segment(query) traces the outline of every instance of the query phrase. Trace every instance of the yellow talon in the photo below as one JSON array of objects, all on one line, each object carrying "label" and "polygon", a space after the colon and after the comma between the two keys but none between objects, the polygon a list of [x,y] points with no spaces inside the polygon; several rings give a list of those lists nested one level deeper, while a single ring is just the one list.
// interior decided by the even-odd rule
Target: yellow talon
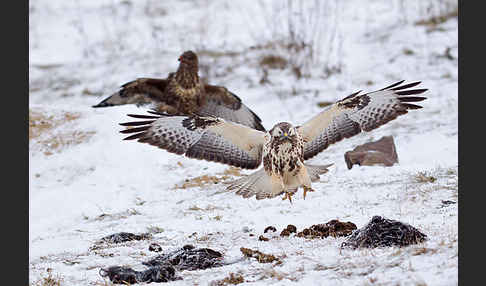
[{"label": "yellow talon", "polygon": [[292,204],[292,199],[291,195],[292,196],[289,192],[285,192],[285,196],[281,199],[284,200],[286,200],[288,198],[290,203]]},{"label": "yellow talon", "polygon": [[305,201],[306,195],[306,193],[309,192],[307,191],[312,192],[316,191],[311,188],[307,187],[304,186],[304,190],[303,197]]}]

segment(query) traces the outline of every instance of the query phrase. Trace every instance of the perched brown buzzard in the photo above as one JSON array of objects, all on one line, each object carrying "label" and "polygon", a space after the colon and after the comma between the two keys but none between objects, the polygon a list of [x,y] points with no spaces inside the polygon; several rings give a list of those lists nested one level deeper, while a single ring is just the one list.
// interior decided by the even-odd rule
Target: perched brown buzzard
[{"label": "perched brown buzzard", "polygon": [[226,120],[242,124],[258,130],[265,131],[260,119],[255,113],[242,103],[240,98],[225,88],[226,87],[204,84],[200,79],[198,73],[198,57],[193,51],[186,51],[179,58],[180,63],[178,69],[175,73],[170,73],[166,79],[144,78],[140,78],[122,85],[119,91],[116,92],[93,107],[106,107],[126,104],[147,105],[151,105],[154,110],[174,115],[193,115],[219,117]]},{"label": "perched brown buzzard", "polygon": [[283,193],[290,200],[299,187],[303,187],[305,196],[307,191],[312,191],[311,182],[319,179],[319,175],[325,173],[330,165],[321,166],[309,165],[303,162],[324,150],[331,144],[365,131],[370,131],[408,112],[408,110],[422,108],[409,102],[423,101],[426,97],[410,96],[423,93],[427,89],[409,89],[421,83],[417,82],[402,85],[403,80],[380,90],[360,95],[356,92],[333,104],[297,128],[286,122],[277,123],[269,132],[264,132],[226,121],[221,118],[193,116],[169,116],[152,112],[155,115],[128,115],[132,117],[146,119],[142,121],[121,123],[122,126],[139,126],[119,132],[125,133],[135,133],[124,140],[138,139],[139,142],[148,143],[173,153],[184,155],[191,158],[202,159],[248,169],[256,169],[263,160],[263,168],[252,174],[235,181],[228,186],[228,190],[236,190],[236,193],[246,198],[256,195],[256,199],[271,198]]}]

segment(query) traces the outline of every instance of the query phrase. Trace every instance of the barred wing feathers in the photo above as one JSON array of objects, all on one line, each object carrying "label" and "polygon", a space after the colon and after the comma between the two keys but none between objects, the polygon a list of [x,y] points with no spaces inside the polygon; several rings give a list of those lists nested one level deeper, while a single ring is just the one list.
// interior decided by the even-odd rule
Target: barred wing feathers
[{"label": "barred wing feathers", "polygon": [[123,84],[118,91],[114,93],[93,107],[97,108],[100,107],[106,107],[127,104],[133,104],[140,105],[158,103],[166,100],[166,95],[165,91],[168,81],[167,79],[143,78],[140,78]]},{"label": "barred wing feathers", "polygon": [[401,85],[404,81],[400,81],[382,89],[365,94],[359,95],[360,91],[352,94],[343,99],[338,101],[325,110],[315,116],[298,128],[305,141],[304,150],[304,159],[306,160],[316,155],[320,152],[324,150],[330,145],[343,139],[351,137],[363,131],[370,131],[379,127],[396,118],[401,115],[406,114],[409,110],[422,108],[421,106],[409,103],[425,100],[425,97],[413,96],[424,92],[428,89],[409,89],[421,83],[415,82],[409,84]]},{"label": "barred wing feathers", "polygon": [[265,133],[242,125],[226,121],[220,118],[211,117],[189,116],[170,116],[162,113],[152,112],[148,111],[156,116],[146,115],[128,115],[128,116],[146,120],[133,122],[119,123],[123,126],[132,126],[133,128],[120,131],[122,133],[134,134],[123,139],[127,140],[132,140],[136,139],[140,142],[150,144],[166,150],[169,152],[193,158],[226,164],[247,169],[254,169],[258,167],[262,160],[262,152]]}]

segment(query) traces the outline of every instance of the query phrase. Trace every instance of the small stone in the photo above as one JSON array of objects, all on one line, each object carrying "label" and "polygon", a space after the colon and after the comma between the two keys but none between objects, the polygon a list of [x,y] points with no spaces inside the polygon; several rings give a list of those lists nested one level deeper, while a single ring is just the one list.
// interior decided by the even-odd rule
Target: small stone
[{"label": "small stone", "polygon": [[297,233],[297,237],[314,238],[325,238],[329,236],[336,237],[346,236],[351,234],[357,228],[355,224],[351,222],[343,222],[334,219],[326,223],[313,225],[311,227],[303,229],[301,232]]},{"label": "small stone", "polygon": [[351,151],[348,151],[344,154],[344,158],[347,165],[348,169],[351,169],[354,164],[361,166],[372,166],[374,165],[391,166],[398,162],[398,156],[396,152],[396,149],[393,138],[392,136],[385,136],[377,141],[371,142],[366,143],[358,146]]}]

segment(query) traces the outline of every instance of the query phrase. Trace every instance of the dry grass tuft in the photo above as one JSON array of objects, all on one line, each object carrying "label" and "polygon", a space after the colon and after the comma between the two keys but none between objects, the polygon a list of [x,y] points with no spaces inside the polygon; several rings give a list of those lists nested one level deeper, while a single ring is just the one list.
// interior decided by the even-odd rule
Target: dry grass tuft
[{"label": "dry grass tuft", "polygon": [[418,172],[414,177],[415,181],[418,183],[432,183],[436,181],[437,179],[437,178],[432,176],[432,175],[427,174],[427,172]]},{"label": "dry grass tuft", "polygon": [[292,276],[288,273],[280,271],[277,270],[272,268],[273,269],[265,269],[262,274],[259,278],[258,280],[262,280],[270,278],[274,280],[276,280],[280,281],[284,279],[285,279],[296,282],[297,280],[298,279]]},{"label": "dry grass tuft", "polygon": [[96,133],[92,131],[87,132],[83,131],[71,130],[53,134],[53,131],[67,122],[71,122],[77,120],[81,115],[80,113],[66,112],[56,116],[52,115],[47,115],[39,111],[35,111],[29,108],[29,141],[36,141],[41,151],[48,156],[61,151],[64,147],[76,145],[85,142],[91,138]]},{"label": "dry grass tuft", "polygon": [[47,277],[41,275],[41,279],[40,277],[35,283],[30,285],[32,286],[59,286],[63,285],[60,283],[63,281],[63,277],[61,275],[57,274],[58,275],[53,275],[52,270],[51,268],[47,269]]},{"label": "dry grass tuft", "polygon": [[416,255],[429,254],[427,253],[433,254],[438,252],[438,249],[431,248],[425,247],[418,247],[413,250],[412,255]]},{"label": "dry grass tuft", "polygon": [[111,213],[103,213],[93,218],[83,215],[84,220],[99,221],[103,221],[108,220],[106,221],[124,219],[134,215],[141,215],[141,213],[137,210],[133,208],[130,208],[126,210],[121,212],[115,213],[109,214]]},{"label": "dry grass tuft", "polygon": [[259,263],[271,263],[276,262],[275,266],[276,265],[282,264],[282,261],[277,257],[271,254],[266,254],[261,252],[257,250],[253,250],[248,248],[241,247],[240,250],[245,257],[252,258],[256,258]]},{"label": "dry grass tuft", "polygon": [[80,131],[73,131],[65,133],[56,135],[48,139],[42,140],[38,142],[43,146],[43,153],[47,156],[51,155],[55,153],[59,153],[64,147],[69,146],[77,145],[87,141],[96,133],[93,131],[86,132]]},{"label": "dry grass tuft", "polygon": [[456,6],[456,9],[438,16],[432,17],[428,19],[422,20],[415,22],[415,25],[420,26],[424,26],[435,27],[443,23],[452,18],[458,17],[458,9]]},{"label": "dry grass tuft", "polygon": [[195,187],[206,187],[224,182],[231,178],[235,176],[241,176],[241,168],[231,167],[227,169],[221,174],[217,174],[213,176],[208,175],[204,175],[185,180],[182,184],[176,184],[172,189],[185,189]]},{"label": "dry grass tuft", "polygon": [[233,273],[229,273],[229,276],[221,280],[214,281],[209,285],[213,286],[217,286],[232,285],[236,285],[245,282],[245,281],[242,275],[241,274]]},{"label": "dry grass tuft", "polygon": [[321,108],[323,108],[333,104],[335,102],[327,101],[320,101],[322,102],[317,102],[317,106]]},{"label": "dry grass tuft", "polygon": [[60,117],[56,117],[52,115],[47,115],[41,112],[29,109],[29,140],[39,137],[42,134],[53,129],[54,128],[59,126],[64,123],[78,119],[81,115],[79,113],[65,112]]},{"label": "dry grass tuft", "polygon": [[264,67],[272,69],[284,69],[287,67],[288,61],[284,58],[280,56],[276,55],[267,55],[262,57],[259,63],[261,67]]}]

